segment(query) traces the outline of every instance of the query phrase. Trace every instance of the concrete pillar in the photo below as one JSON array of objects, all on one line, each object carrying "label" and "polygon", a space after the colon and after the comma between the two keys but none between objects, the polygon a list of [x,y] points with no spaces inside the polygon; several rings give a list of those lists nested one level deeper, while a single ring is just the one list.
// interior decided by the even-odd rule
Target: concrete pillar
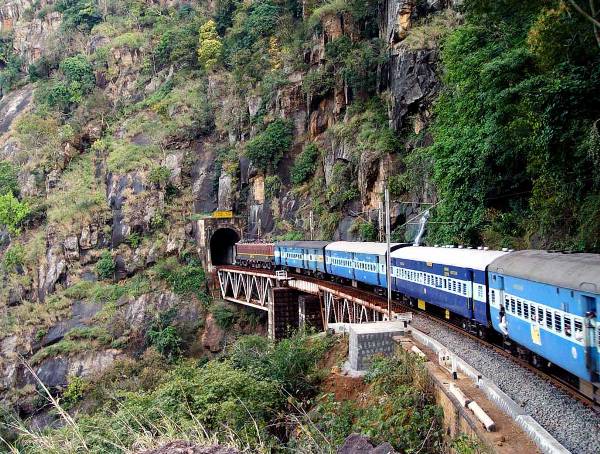
[{"label": "concrete pillar", "polygon": [[323,331],[323,319],[321,311],[320,300],[318,296],[305,294],[298,297],[299,311],[299,327],[308,329],[313,328],[319,331]]},{"label": "concrete pillar", "polygon": [[284,287],[274,288],[269,289],[271,293],[268,315],[268,334],[270,339],[278,340],[288,336],[299,327],[299,316],[298,297],[299,293],[297,290]]}]

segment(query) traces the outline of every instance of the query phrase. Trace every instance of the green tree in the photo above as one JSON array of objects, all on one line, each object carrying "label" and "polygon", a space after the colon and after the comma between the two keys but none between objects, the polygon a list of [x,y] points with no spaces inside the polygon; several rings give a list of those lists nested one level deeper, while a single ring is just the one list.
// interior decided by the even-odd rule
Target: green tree
[{"label": "green tree", "polygon": [[65,78],[70,97],[70,101],[74,103],[80,102],[85,94],[89,93],[95,85],[95,78],[92,64],[87,59],[84,55],[80,54],[75,56],[64,59],[60,64],[60,68]]},{"label": "green tree", "polygon": [[205,23],[200,28],[199,39],[198,58],[201,65],[208,71],[214,69],[218,63],[222,52],[222,44],[217,32],[215,21],[211,19]]},{"label": "green tree", "polygon": [[304,148],[301,154],[296,159],[293,167],[291,171],[291,176],[292,182],[296,185],[302,184],[312,176],[316,170],[320,153],[317,145],[313,143],[309,143]]},{"label": "green tree", "polygon": [[23,223],[31,212],[31,209],[26,202],[21,202],[10,192],[0,196],[0,224],[6,227],[12,234],[18,234]]},{"label": "green tree", "polygon": [[252,160],[253,164],[263,171],[272,170],[276,168],[284,153],[291,147],[293,140],[293,126],[292,122],[288,120],[278,119],[268,125],[266,129],[248,142],[246,146],[246,154]]},{"label": "green tree", "polygon": [[101,16],[95,0],[59,0],[56,4],[56,11],[63,13],[62,26],[65,30],[70,30],[75,29],[83,31],[89,31],[95,25],[101,21]]},{"label": "green tree", "polygon": [[112,279],[116,270],[116,265],[114,259],[109,251],[105,250],[101,254],[100,258],[96,264],[96,271],[100,279]]},{"label": "green tree", "polygon": [[[433,176],[441,202],[434,210],[429,239],[434,242],[460,242],[474,245],[495,238],[496,245],[529,246],[529,238],[535,238],[535,247],[560,248],[582,248],[577,238],[583,219],[578,215],[584,204],[588,213],[595,213],[599,209],[585,204],[600,192],[597,169],[600,164],[597,141],[592,140],[600,113],[600,53],[591,28],[583,16],[571,13],[562,1],[529,1],[504,0],[492,3],[481,0],[470,0],[464,4],[467,22],[449,35],[442,47],[445,89],[435,107],[434,143],[428,150],[434,161]],[[585,228],[600,229],[600,224]]]},{"label": "green tree", "polygon": [[19,193],[19,186],[17,178],[17,171],[14,165],[7,161],[0,161],[0,195],[3,195],[9,193],[16,195]]}]

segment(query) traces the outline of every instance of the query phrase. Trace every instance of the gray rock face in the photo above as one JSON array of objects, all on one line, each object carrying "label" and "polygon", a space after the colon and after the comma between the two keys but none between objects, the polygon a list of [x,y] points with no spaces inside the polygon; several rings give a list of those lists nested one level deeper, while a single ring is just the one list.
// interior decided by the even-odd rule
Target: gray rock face
[{"label": "gray rock face", "polygon": [[79,260],[80,255],[79,250],[79,246],[78,237],[73,235],[66,238],[63,243],[65,252],[65,256],[67,260],[72,261]]},{"label": "gray rock face", "polygon": [[164,166],[169,169],[171,173],[169,179],[169,183],[176,187],[181,187],[182,181],[182,171],[184,156],[184,151],[180,151],[167,155],[164,161]]},{"label": "gray rock face", "polygon": [[27,109],[31,102],[33,95],[34,89],[33,85],[26,85],[26,86],[18,90],[13,91],[9,93],[0,100],[0,135],[8,132],[15,118],[26,109]]},{"label": "gray rock face", "polygon": [[51,327],[46,335],[42,340],[40,346],[46,346],[60,341],[71,329],[86,326],[94,315],[98,313],[103,306],[99,303],[81,301],[77,301],[73,303],[71,311],[71,318],[66,320],[61,321],[57,324]]},{"label": "gray rock face", "polygon": [[224,171],[219,178],[218,201],[218,210],[231,210],[233,207],[233,177]]},{"label": "gray rock face", "polygon": [[390,89],[392,96],[392,104],[390,112],[390,124],[395,130],[400,130],[405,122],[408,115],[417,113],[427,109],[434,98],[439,88],[439,82],[435,73],[437,54],[437,50],[421,50],[415,51],[401,50],[398,54],[392,56],[390,64]]},{"label": "gray rock face", "polygon": [[192,169],[192,191],[194,202],[194,212],[199,213],[212,212],[217,208],[216,197],[214,193],[214,189],[213,184],[215,177],[214,161],[215,157],[214,151],[200,142],[195,144],[193,152],[195,160]]},{"label": "gray rock face", "polygon": [[45,263],[40,264],[38,272],[39,276],[38,295],[39,301],[44,301],[46,296],[54,291],[56,284],[64,278],[67,270],[67,263],[65,257],[63,245],[60,243],[51,244],[54,240],[50,239],[50,233],[48,243],[50,244],[47,250]]},{"label": "gray rock face", "polygon": [[147,327],[153,316],[174,306],[180,303],[180,298],[175,294],[171,292],[166,292],[158,293],[145,294],[137,298],[123,303],[127,304],[124,313],[125,322],[130,326],[132,330],[141,331]]},{"label": "gray rock face", "polygon": [[[121,351],[113,349],[85,352],[79,353],[69,357],[63,356],[58,356],[45,359],[41,364],[33,369],[38,378],[49,388],[63,387],[68,384],[68,377],[73,376],[88,377],[94,374],[98,374],[104,371],[113,364],[113,362],[121,356]],[[23,371],[23,379],[22,384],[37,384],[36,378],[27,371]]]}]

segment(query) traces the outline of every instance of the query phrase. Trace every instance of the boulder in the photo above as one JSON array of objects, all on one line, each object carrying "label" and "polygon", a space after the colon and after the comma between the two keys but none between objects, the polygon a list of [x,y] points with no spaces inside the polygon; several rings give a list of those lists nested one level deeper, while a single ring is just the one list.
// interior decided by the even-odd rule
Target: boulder
[{"label": "boulder", "polygon": [[229,447],[217,445],[205,446],[198,445],[188,441],[173,441],[153,449],[141,451],[137,454],[238,454],[241,452],[236,449]]},{"label": "boulder", "polygon": [[202,343],[203,347],[213,353],[219,352],[222,348],[222,344],[225,334],[224,332],[218,325],[212,314],[209,314],[205,322],[205,327],[204,331],[202,335]]},{"label": "boulder", "polygon": [[383,443],[375,447],[371,442],[369,438],[355,433],[348,436],[345,440],[343,445],[337,450],[337,454],[398,454],[389,443]]},{"label": "boulder", "polygon": [[74,235],[66,237],[63,244],[65,252],[65,258],[69,261],[75,261],[79,260],[80,255],[79,250],[79,246],[78,237]]}]

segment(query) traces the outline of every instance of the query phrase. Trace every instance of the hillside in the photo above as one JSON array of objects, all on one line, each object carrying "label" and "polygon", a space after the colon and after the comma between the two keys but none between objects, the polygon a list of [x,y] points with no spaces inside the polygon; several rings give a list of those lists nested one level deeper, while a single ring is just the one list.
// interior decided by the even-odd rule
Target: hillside
[{"label": "hillside", "polygon": [[89,377],[149,352],[168,362],[179,356],[212,357],[238,335],[254,331],[263,321],[256,315],[213,305],[198,249],[200,238],[196,222],[216,210],[232,210],[246,221],[246,239],[308,239],[312,212],[316,238],[377,240],[381,195],[387,184],[392,195],[394,241],[413,241],[423,212],[429,209],[425,243],[600,252],[600,30],[598,1],[366,0],[213,0],[0,0],[0,389],[4,407],[45,427],[52,419],[40,409],[36,385],[17,358],[25,357],[42,379],[59,394],[75,377]]}]

